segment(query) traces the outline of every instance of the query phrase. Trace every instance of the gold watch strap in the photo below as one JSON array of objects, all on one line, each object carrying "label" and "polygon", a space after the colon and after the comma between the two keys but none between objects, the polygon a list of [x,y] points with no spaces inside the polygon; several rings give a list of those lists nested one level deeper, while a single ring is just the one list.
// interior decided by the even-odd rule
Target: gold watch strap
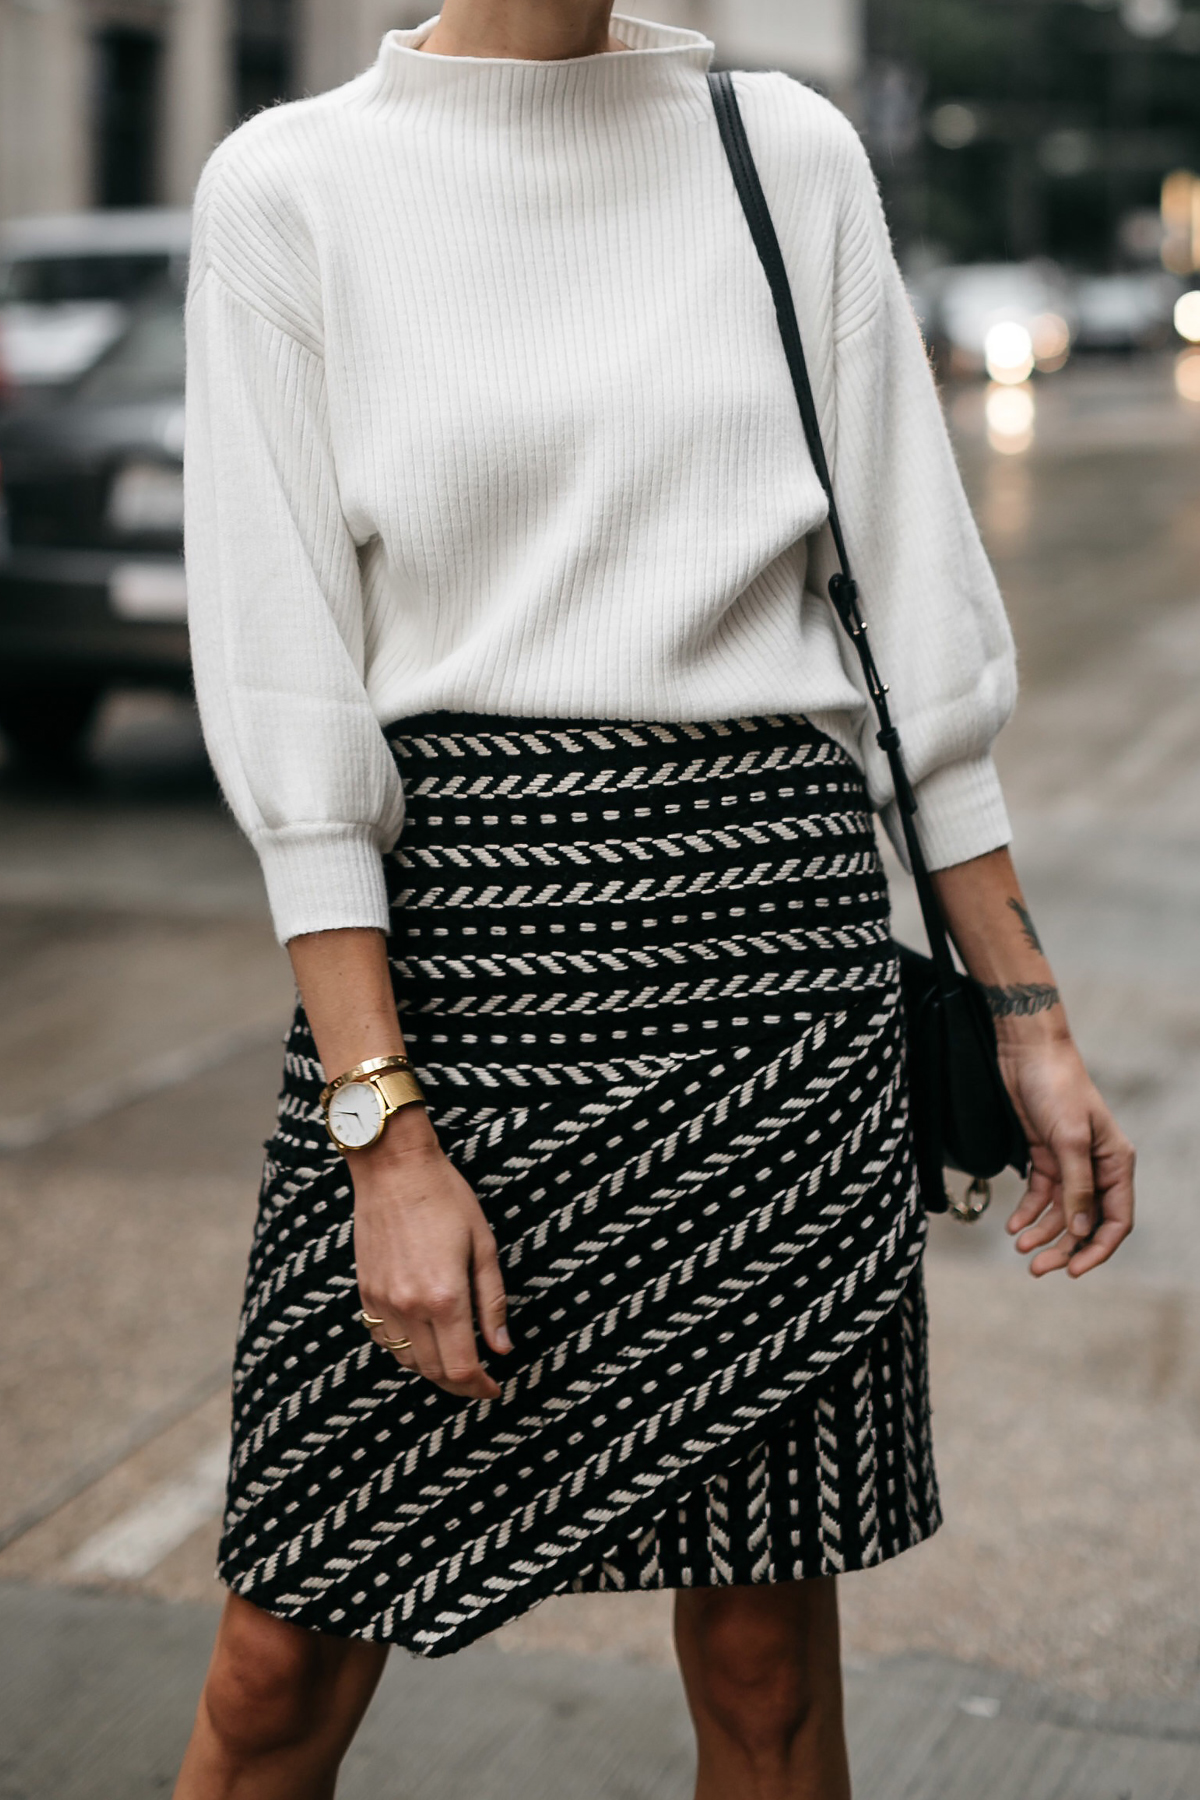
[{"label": "gold watch strap", "polygon": [[407,1054],[398,1053],[368,1059],[340,1074],[322,1090],[319,1103],[323,1107],[327,1106],[329,1100],[337,1090],[353,1081],[359,1081],[383,1072],[395,1070],[410,1070],[412,1066]]},{"label": "gold watch strap", "polygon": [[411,1067],[390,1069],[369,1079],[383,1099],[385,1106],[385,1118],[402,1107],[416,1103],[424,1103],[425,1095]]}]

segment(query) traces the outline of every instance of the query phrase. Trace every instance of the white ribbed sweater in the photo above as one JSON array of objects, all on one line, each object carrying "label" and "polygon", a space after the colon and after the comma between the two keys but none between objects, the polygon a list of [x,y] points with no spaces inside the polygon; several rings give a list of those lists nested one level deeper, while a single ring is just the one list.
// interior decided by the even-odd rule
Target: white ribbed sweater
[{"label": "white ribbed sweater", "polygon": [[[444,57],[414,49],[430,26],[385,35],[374,67],[338,90],[256,114],[215,150],[199,183],[189,300],[185,537],[196,682],[208,745],[230,804],[260,853],[279,937],[325,928],[388,925],[380,856],[402,829],[403,794],[379,725],[432,708],[544,717],[683,720],[803,711],[862,761],[877,805],[891,799],[854,663],[822,594],[829,568],[822,494],[807,455],[770,300],[723,157],[705,80],[712,45],[698,34],[617,18],[626,51],[551,63]],[[935,867],[967,859],[1009,839],[989,746],[1014,703],[1014,656],[1002,606],[962,491],[924,355],[890,249],[873,179],[855,132],[832,106],[784,75],[739,76],[737,87],[790,272],[852,558],[917,789],[923,842]]]}]

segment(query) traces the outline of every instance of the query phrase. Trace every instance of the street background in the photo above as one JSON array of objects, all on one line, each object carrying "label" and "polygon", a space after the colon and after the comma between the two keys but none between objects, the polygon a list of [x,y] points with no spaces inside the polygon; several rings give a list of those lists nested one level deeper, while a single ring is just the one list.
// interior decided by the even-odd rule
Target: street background
[{"label": "street background", "polygon": [[[929,1259],[935,1416],[946,1525],[928,1546],[841,1584],[859,1790],[865,1797],[1198,1800],[1200,1786],[1200,1243],[1195,1206],[1200,1128],[1200,398],[1195,352],[1166,314],[1137,341],[1019,368],[966,350],[936,324],[938,269],[1054,257],[1068,274],[1172,279],[1169,303],[1197,286],[1200,192],[1166,184],[1200,165],[1200,13],[1164,0],[1106,4],[907,0],[865,9],[680,4],[669,15],[727,25],[728,60],[783,63],[829,89],[865,129],[917,304],[924,305],[961,469],[1010,608],[1021,661],[1021,707],[998,747],[1027,895],[1091,1069],[1140,1151],[1141,1225],[1114,1265],[1079,1283],[1030,1280],[1002,1230],[1009,1187],[978,1226],[935,1220]],[[105,697],[76,772],[47,779],[10,755],[0,768],[0,1795],[138,1799],[167,1787],[220,1596],[213,1575],[233,1330],[292,991],[287,960],[273,943],[255,858],[220,805],[187,699],[119,685]],[[669,1597],[631,1594],[551,1600],[452,1667],[398,1669],[348,1770],[346,1792],[683,1794],[688,1751],[670,1664]],[[403,21],[347,6],[341,35],[323,6],[210,11],[184,0],[164,27],[154,7],[28,11],[0,0],[0,85],[45,74],[38,44],[91,39],[130,82],[130,37],[160,35],[160,78],[183,20],[208,45],[185,121],[169,86],[156,125],[150,112],[38,165],[29,140],[55,123],[0,124],[0,214],[185,198],[214,120],[360,67],[375,27]],[[429,1723],[447,1694],[464,1701],[457,1746]],[[897,925],[917,940],[911,893],[896,873]],[[1179,243],[1179,193],[1195,215]]]}]

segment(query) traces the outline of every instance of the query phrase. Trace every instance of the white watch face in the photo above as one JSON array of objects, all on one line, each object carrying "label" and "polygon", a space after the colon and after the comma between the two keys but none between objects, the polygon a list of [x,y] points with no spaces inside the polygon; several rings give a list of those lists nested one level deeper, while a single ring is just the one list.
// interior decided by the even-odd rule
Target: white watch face
[{"label": "white watch face", "polygon": [[376,1089],[367,1082],[349,1082],[333,1094],[328,1103],[328,1121],[335,1139],[342,1148],[365,1147],[373,1142],[379,1134],[384,1118],[383,1103]]}]

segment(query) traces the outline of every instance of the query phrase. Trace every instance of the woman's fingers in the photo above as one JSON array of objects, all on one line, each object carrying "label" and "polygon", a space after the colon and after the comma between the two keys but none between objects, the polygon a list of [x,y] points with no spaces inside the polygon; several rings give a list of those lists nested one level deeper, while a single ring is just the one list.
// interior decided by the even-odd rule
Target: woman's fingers
[{"label": "woman's fingers", "polygon": [[1106,1220],[1096,1230],[1090,1239],[1073,1253],[1067,1264],[1068,1274],[1075,1279],[1108,1260],[1129,1234],[1133,1226],[1116,1220]]},{"label": "woman's fingers", "polygon": [[1100,1222],[1090,1238],[1069,1261],[1068,1273],[1076,1278],[1107,1261],[1133,1229],[1135,1204],[1134,1179],[1136,1157],[1133,1147],[1120,1131],[1107,1108],[1101,1105],[1093,1125],[1095,1144],[1093,1159],[1100,1202]]},{"label": "woman's fingers", "polygon": [[1044,1145],[1039,1143],[1031,1147],[1032,1167],[1025,1193],[1007,1222],[1007,1230],[1016,1238],[1015,1247],[1020,1254],[1027,1255],[1049,1244],[1061,1234],[1065,1225],[1062,1203],[1062,1193],[1056,1161]]},{"label": "woman's fingers", "polygon": [[1064,1233],[1053,1244],[1039,1252],[1032,1260],[1029,1266],[1031,1275],[1038,1277],[1066,1268],[1078,1245],[1078,1240],[1069,1233]]},{"label": "woman's fingers", "polygon": [[1066,1224],[1061,1190],[1055,1187],[1052,1199],[1034,1224],[1021,1231],[1014,1246],[1021,1255],[1033,1255],[1029,1266],[1031,1274],[1039,1277],[1066,1265],[1078,1242],[1073,1235],[1065,1231]]},{"label": "woman's fingers", "polygon": [[1108,1260],[1133,1229],[1135,1154],[1098,1096],[1087,1118],[1087,1155],[1081,1158],[1082,1131],[1065,1129],[1048,1134],[1057,1162],[1057,1179],[1048,1181],[1041,1145],[1035,1148],[1035,1170],[1029,1190],[1009,1221],[1009,1230],[1017,1232],[1016,1247],[1023,1254],[1035,1253],[1029,1267],[1032,1274],[1039,1277],[1065,1268],[1076,1279]]},{"label": "woman's fingers", "polygon": [[409,1347],[392,1351],[398,1362],[437,1384],[444,1379],[444,1371],[435,1334],[428,1322],[410,1313],[397,1317],[397,1329],[388,1333],[389,1348],[407,1338]]},{"label": "woman's fingers", "polygon": [[[433,1294],[398,1302],[375,1299],[363,1301],[364,1322],[369,1321],[371,1339],[400,1363],[449,1392],[464,1397],[495,1398],[500,1389],[480,1364],[471,1308],[471,1289],[464,1269],[459,1292],[448,1287]],[[503,1305],[503,1286],[499,1291]]]},{"label": "woman's fingers", "polygon": [[481,1365],[468,1291],[440,1298],[431,1309],[431,1319],[443,1373],[439,1383],[446,1391],[463,1397],[480,1398],[497,1398],[500,1391],[499,1386]]},{"label": "woman's fingers", "polygon": [[[505,1324],[506,1298],[494,1240],[489,1230],[478,1233],[473,1250],[471,1291],[449,1292],[427,1299],[422,1309],[426,1317],[418,1317],[410,1307],[403,1316],[406,1321],[396,1332],[387,1331],[394,1344],[397,1337],[408,1336],[411,1348],[394,1353],[399,1361],[459,1397],[495,1398],[501,1389],[481,1365],[471,1307],[472,1292],[480,1330],[490,1347],[505,1354],[512,1346]],[[385,1341],[383,1331],[374,1332],[377,1341]]]},{"label": "woman's fingers", "polygon": [[[383,1322],[369,1333],[378,1346],[390,1352],[402,1366],[414,1371],[460,1397],[495,1398],[501,1390],[480,1363],[468,1292],[457,1295],[444,1294],[401,1311],[383,1302],[375,1313],[365,1309],[373,1317],[381,1317]],[[490,1340],[496,1349],[504,1349],[498,1338],[508,1336],[503,1326],[504,1295],[497,1262],[494,1279],[499,1285],[499,1301],[492,1293],[490,1303],[493,1320],[499,1317],[499,1326],[493,1324]]]},{"label": "woman's fingers", "polygon": [[390,1354],[405,1368],[422,1374],[433,1380],[439,1380],[443,1374],[435,1336],[428,1325],[385,1301],[374,1305],[364,1305],[368,1317],[381,1319],[382,1323],[371,1328],[370,1335],[375,1343]]},{"label": "woman's fingers", "polygon": [[370,1314],[383,1319],[383,1324],[371,1330],[372,1339],[404,1366],[451,1393],[464,1397],[494,1397],[499,1391],[479,1363],[467,1296],[447,1293],[405,1305],[403,1312],[384,1301]]},{"label": "woman's fingers", "polygon": [[1052,1159],[1048,1156],[1044,1146],[1038,1144],[1031,1147],[1032,1165],[1024,1194],[1007,1221],[1009,1234],[1016,1235],[1036,1223],[1058,1195],[1057,1172]]},{"label": "woman's fingers", "polygon": [[502,1354],[508,1354],[514,1347],[506,1324],[507,1299],[494,1238],[489,1230],[477,1234],[473,1252],[472,1277],[476,1315],[481,1333],[489,1347]]},{"label": "woman's fingers", "polygon": [[1041,1218],[1032,1226],[1023,1231],[1016,1240],[1016,1248],[1020,1254],[1026,1255],[1051,1243],[1063,1233],[1066,1223],[1060,1199],[1056,1199],[1046,1210]]},{"label": "woman's fingers", "polygon": [[1006,1222],[1006,1228],[1010,1235],[1016,1236],[1035,1224],[1042,1217],[1053,1196],[1046,1185],[1033,1178]]},{"label": "woman's fingers", "polygon": [[1096,1183],[1093,1162],[1093,1130],[1091,1117],[1084,1115],[1059,1123],[1048,1135],[1049,1146],[1057,1159],[1063,1217],[1070,1234],[1081,1241],[1090,1236],[1096,1223]]}]

